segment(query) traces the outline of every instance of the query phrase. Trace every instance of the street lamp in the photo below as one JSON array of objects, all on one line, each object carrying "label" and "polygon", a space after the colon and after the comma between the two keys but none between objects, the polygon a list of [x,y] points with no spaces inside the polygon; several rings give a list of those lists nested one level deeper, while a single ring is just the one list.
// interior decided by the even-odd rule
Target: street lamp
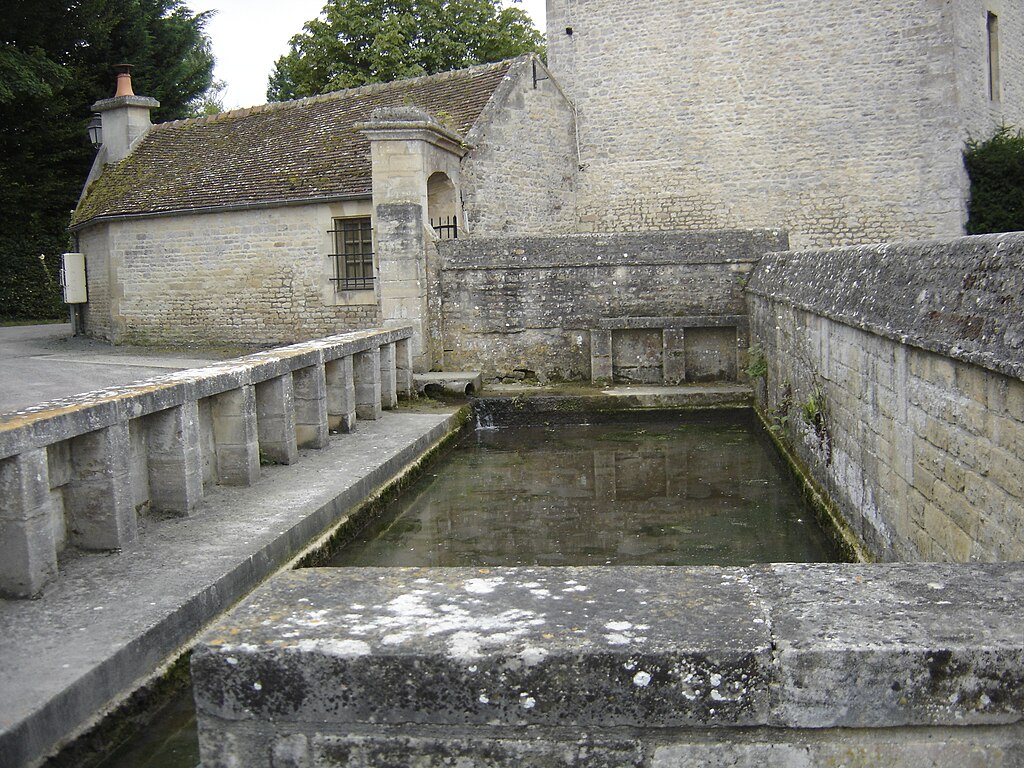
[{"label": "street lamp", "polygon": [[100,114],[94,114],[87,125],[87,130],[90,141],[94,147],[99,147],[102,143],[102,119]]}]

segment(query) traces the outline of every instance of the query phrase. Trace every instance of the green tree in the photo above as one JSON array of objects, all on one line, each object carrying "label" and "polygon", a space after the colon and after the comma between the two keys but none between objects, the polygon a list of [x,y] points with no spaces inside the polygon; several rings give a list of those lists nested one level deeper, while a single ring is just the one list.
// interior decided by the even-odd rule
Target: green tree
[{"label": "green tree", "polygon": [[1024,132],[1003,125],[990,139],[983,141],[969,141],[963,156],[970,180],[969,218],[966,229],[969,234],[982,234],[1024,230]]},{"label": "green tree", "polygon": [[0,4],[0,146],[0,240],[0,318],[61,317],[64,312],[57,287],[58,255],[74,246],[65,228],[95,154],[85,132],[94,101],[114,95],[114,63],[134,63],[133,79],[136,92],[159,99],[161,106],[153,118],[163,120],[187,116],[198,98],[211,87],[213,59],[204,29],[209,13],[191,14],[183,0],[9,0]]},{"label": "green tree", "polygon": [[543,50],[543,38],[526,13],[520,8],[502,8],[498,0],[330,0],[317,18],[305,24],[303,31],[290,40],[290,52],[278,59],[270,79],[267,97],[273,101],[304,97],[355,86],[447,71]]}]

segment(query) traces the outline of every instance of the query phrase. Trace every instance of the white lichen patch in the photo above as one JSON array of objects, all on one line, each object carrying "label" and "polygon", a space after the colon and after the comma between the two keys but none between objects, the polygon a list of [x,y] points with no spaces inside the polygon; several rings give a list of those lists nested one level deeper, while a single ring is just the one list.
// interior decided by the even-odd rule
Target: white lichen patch
[{"label": "white lichen patch", "polygon": [[550,653],[545,649],[537,647],[528,646],[520,652],[519,657],[525,666],[533,666],[542,662]]},{"label": "white lichen patch", "polygon": [[465,591],[471,594],[485,595],[493,593],[495,589],[505,583],[504,577],[493,577],[491,578],[479,578],[469,579],[465,581],[463,587]]},{"label": "white lichen patch", "polygon": [[326,623],[324,619],[329,612],[328,610],[318,610],[314,611],[309,611],[294,617],[288,622],[294,626],[305,627],[315,627],[324,625]]},{"label": "white lichen patch", "polygon": [[364,641],[352,639],[325,638],[323,639],[310,639],[300,640],[296,646],[299,651],[320,653],[345,658],[354,658],[369,655],[372,650],[370,645]]}]

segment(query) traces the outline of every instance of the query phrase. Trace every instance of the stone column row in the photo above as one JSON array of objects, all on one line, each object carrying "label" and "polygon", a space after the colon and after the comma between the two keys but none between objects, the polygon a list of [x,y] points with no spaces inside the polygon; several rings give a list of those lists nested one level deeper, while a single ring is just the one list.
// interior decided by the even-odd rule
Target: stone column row
[{"label": "stone column row", "polygon": [[[147,501],[155,512],[190,515],[204,498],[202,434],[198,402],[194,400],[141,417],[141,438],[136,448],[145,457],[134,456],[128,420],[69,439],[57,459],[43,446],[0,461],[0,595],[19,598],[36,596],[57,575],[58,520],[66,519],[68,544],[89,550],[118,550],[133,542],[138,536],[136,503]],[[217,483],[247,487],[259,479],[261,463],[291,464],[298,459],[298,448],[326,448],[330,432],[351,432],[357,419],[380,419],[382,411],[396,407],[399,395],[412,396],[412,364],[410,340],[402,340],[322,364],[305,367],[265,381],[220,393],[211,398],[212,430]],[[148,490],[133,488],[133,462],[138,462],[139,482],[148,484]],[[51,489],[51,462],[60,467],[54,478],[58,489]]]}]

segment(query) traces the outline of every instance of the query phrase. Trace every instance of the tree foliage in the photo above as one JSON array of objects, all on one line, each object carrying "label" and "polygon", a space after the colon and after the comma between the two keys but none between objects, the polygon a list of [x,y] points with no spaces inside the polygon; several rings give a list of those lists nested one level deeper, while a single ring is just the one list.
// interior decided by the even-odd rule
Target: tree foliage
[{"label": "tree foliage", "polygon": [[499,0],[330,0],[318,17],[305,25],[303,31],[290,40],[290,51],[276,62],[267,93],[270,101],[304,97],[356,86],[442,72],[513,57],[527,52],[543,52],[543,38],[523,9],[501,7]]},{"label": "tree foliage", "polygon": [[157,98],[161,103],[154,120],[174,119],[191,114],[211,84],[213,59],[204,28],[210,14],[191,14],[183,0],[9,0],[0,4],[0,209],[5,214],[0,221],[0,318],[58,317],[63,313],[56,278],[60,254],[72,247],[66,227],[95,153],[85,134],[93,102],[114,95],[114,63],[134,63],[133,78],[136,93]]},{"label": "tree foliage", "polygon": [[983,141],[969,141],[963,158],[971,181],[971,195],[967,228],[968,234],[981,234],[1024,230],[1024,132],[1003,126],[990,139]]}]

